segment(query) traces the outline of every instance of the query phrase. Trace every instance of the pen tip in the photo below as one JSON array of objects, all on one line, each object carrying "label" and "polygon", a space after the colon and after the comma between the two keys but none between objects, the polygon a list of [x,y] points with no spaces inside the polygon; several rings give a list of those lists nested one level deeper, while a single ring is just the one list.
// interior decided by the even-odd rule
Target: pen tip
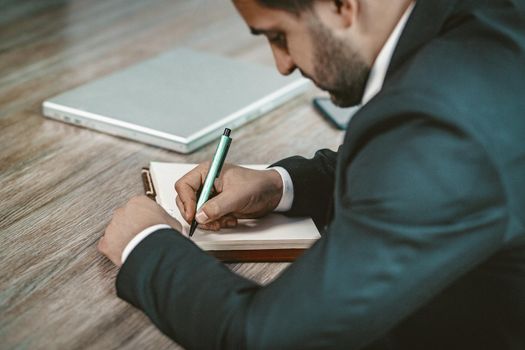
[{"label": "pen tip", "polygon": [[189,234],[189,238],[190,236],[191,238],[194,233],[196,229],[197,225],[197,221],[195,220],[193,220],[191,225],[190,227]]},{"label": "pen tip", "polygon": [[227,128],[225,128],[223,135],[229,137],[231,132],[231,129]]}]

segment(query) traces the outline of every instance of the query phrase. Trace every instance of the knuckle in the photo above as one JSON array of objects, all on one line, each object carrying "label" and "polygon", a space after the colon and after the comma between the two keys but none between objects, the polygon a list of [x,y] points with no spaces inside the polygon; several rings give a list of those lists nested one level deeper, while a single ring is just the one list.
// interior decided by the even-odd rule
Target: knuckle
[{"label": "knuckle", "polygon": [[105,250],[106,244],[105,242],[105,238],[103,237],[98,241],[97,246],[97,250],[100,252],[104,252]]},{"label": "knuckle", "polygon": [[106,228],[104,234],[102,238],[105,240],[107,236],[111,235],[111,233],[113,230],[114,224],[115,226],[114,220],[111,220],[107,227]]},{"label": "knuckle", "polygon": [[205,206],[203,209],[210,218],[217,216],[220,212],[220,205],[216,202],[218,201],[209,201]]},{"label": "knuckle", "polygon": [[218,192],[222,192],[223,188],[223,182],[222,177],[218,177],[220,178],[215,179],[214,183],[214,187]]},{"label": "knuckle", "polygon": [[176,204],[179,209],[184,216],[185,209],[185,206],[180,201],[176,201]]},{"label": "knuckle", "polygon": [[211,161],[209,160],[206,161],[200,164],[199,165],[195,170],[199,172],[207,172],[211,165]]},{"label": "knuckle", "polygon": [[141,201],[141,197],[139,196],[135,196],[131,198],[128,202],[128,204],[135,204],[140,202]]},{"label": "knuckle", "polygon": [[216,231],[220,230],[221,225],[220,224],[218,221],[214,221],[216,222],[211,222],[204,225],[201,227],[205,230],[212,231]]},{"label": "knuckle", "polygon": [[139,204],[146,203],[146,200],[150,200],[149,199],[147,196],[143,195],[137,195],[139,196],[135,196],[130,199],[129,203],[134,204]]}]

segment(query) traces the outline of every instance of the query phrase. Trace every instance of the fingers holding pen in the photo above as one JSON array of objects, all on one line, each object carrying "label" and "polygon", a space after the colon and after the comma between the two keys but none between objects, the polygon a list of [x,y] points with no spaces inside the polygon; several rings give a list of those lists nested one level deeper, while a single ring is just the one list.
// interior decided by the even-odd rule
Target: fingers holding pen
[{"label": "fingers holding pen", "polygon": [[[236,227],[238,223],[237,219],[234,215],[230,214],[213,221],[211,221],[205,224],[200,224],[198,227],[205,230],[216,231],[220,230],[222,228],[231,228]],[[188,224],[191,224],[193,219],[193,215],[187,215],[185,212],[184,205],[181,200],[179,196],[177,196],[176,201],[177,206],[179,210]]]},{"label": "fingers holding pen", "polygon": [[179,210],[185,221],[189,224],[191,224],[192,219],[193,221],[193,216],[189,210],[186,210],[185,206],[180,197],[181,196],[176,196],[176,204]]},{"label": "fingers holding pen", "polygon": [[181,213],[185,220],[189,222],[193,219],[196,209],[197,193],[201,185],[200,180],[200,175],[195,176],[196,174],[189,173],[175,183],[175,189],[177,193],[176,199],[176,203]]},{"label": "fingers holding pen", "polygon": [[230,214],[213,221],[209,222],[205,224],[200,224],[199,227],[200,229],[212,231],[218,231],[223,228],[233,228],[237,226],[238,225],[238,221],[236,217]]}]

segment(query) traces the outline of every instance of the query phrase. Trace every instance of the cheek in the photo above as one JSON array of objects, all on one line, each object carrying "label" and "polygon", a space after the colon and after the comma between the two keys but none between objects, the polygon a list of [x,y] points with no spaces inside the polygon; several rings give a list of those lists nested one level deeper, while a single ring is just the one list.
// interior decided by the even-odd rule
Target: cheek
[{"label": "cheek", "polygon": [[288,49],[289,53],[293,60],[296,66],[303,72],[310,76],[313,74],[314,69],[314,53],[312,45],[310,40],[303,35],[296,35],[288,37]]}]

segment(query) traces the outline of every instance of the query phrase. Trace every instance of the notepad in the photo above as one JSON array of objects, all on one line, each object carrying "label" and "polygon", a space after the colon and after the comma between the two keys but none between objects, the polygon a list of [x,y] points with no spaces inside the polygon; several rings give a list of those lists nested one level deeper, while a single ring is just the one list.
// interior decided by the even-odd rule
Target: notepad
[{"label": "notepad", "polygon": [[[239,219],[237,228],[226,228],[216,232],[197,229],[191,239],[202,249],[225,261],[292,261],[321,237],[311,218],[291,218],[275,212],[262,218],[256,219]],[[176,198],[177,194],[174,187],[176,181],[196,166],[195,164],[151,162],[149,168],[143,168],[143,177],[146,193],[183,225],[183,234],[187,236],[189,231],[189,225],[183,218],[176,204]],[[264,170],[268,165],[246,165],[245,167]]]}]

